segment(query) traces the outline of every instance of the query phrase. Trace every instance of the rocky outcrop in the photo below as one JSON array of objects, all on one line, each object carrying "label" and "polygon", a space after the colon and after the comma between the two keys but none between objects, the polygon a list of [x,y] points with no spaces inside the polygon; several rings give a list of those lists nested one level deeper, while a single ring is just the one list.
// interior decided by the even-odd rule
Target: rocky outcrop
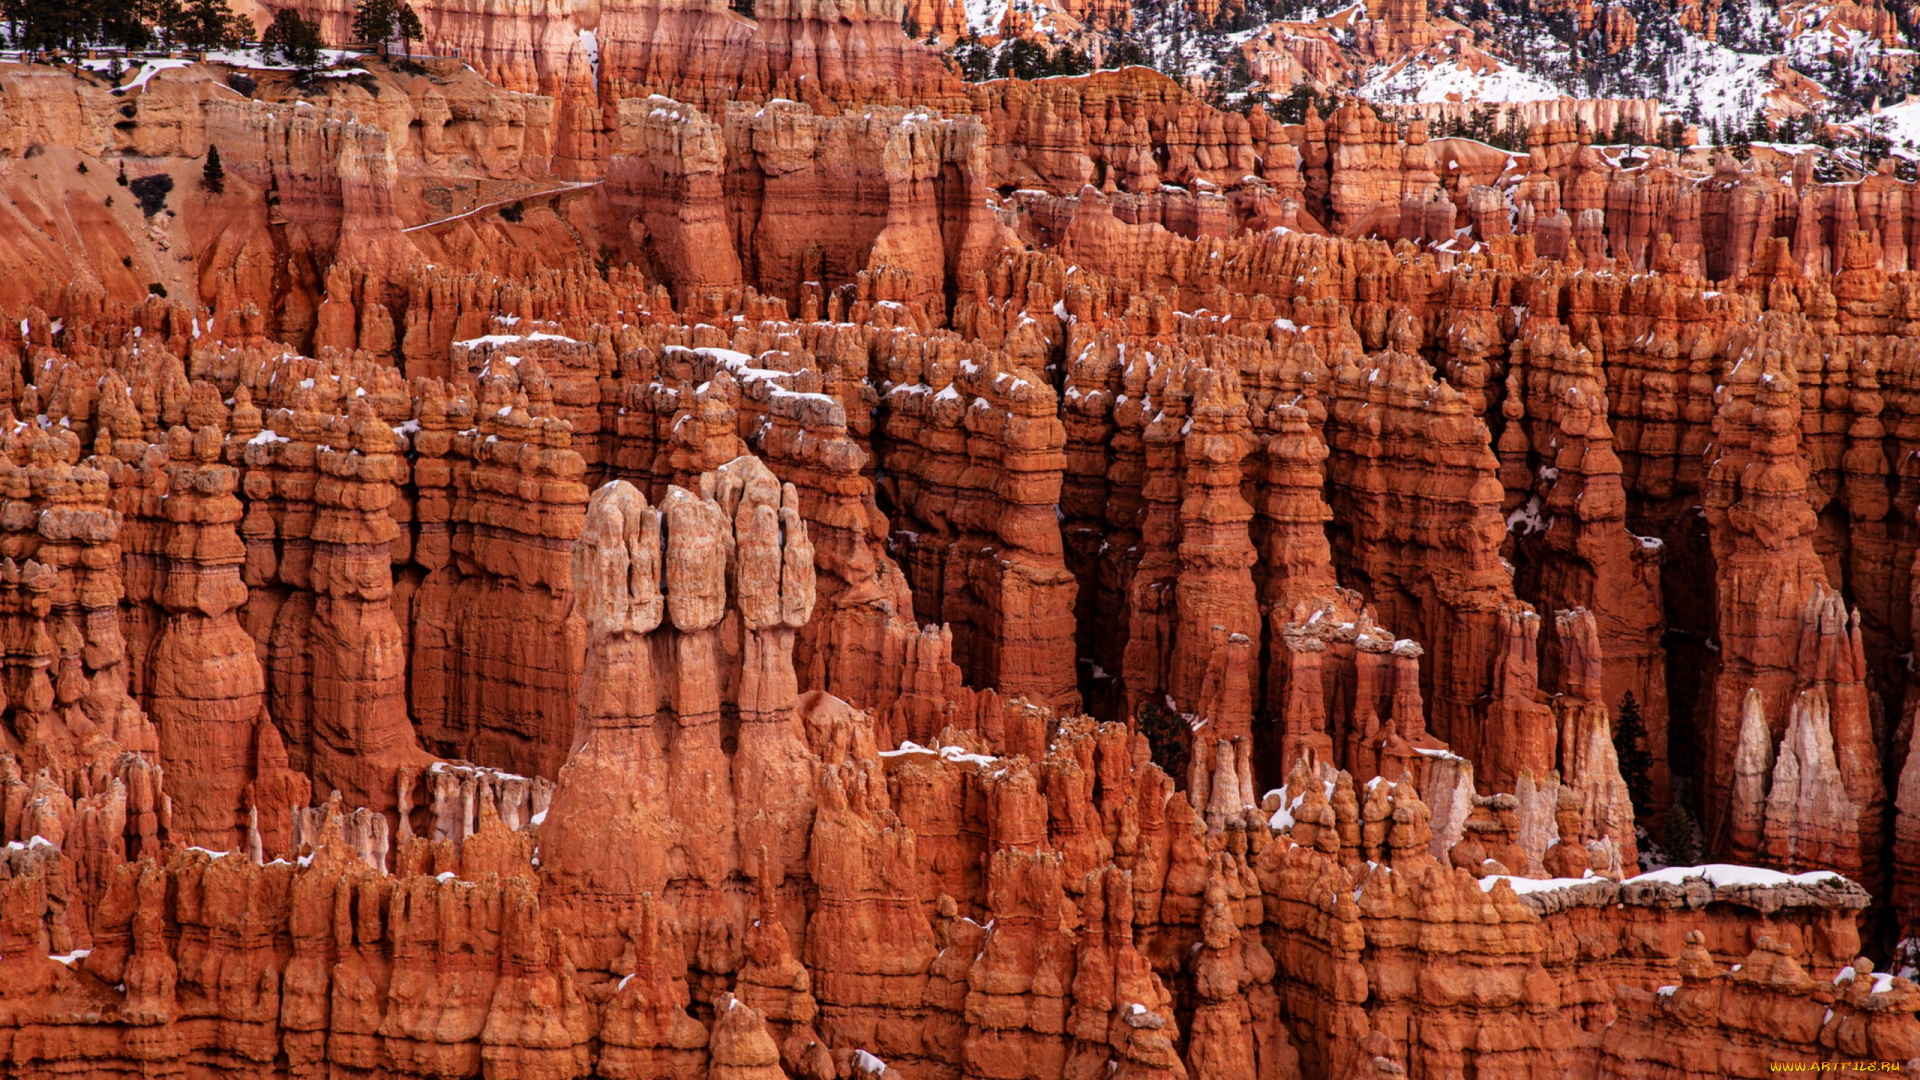
[{"label": "rocky outcrop", "polygon": [[[91,90],[74,91],[75,147],[191,178],[196,131],[233,143],[231,200],[179,189],[136,253],[187,252],[195,286],[144,300],[88,278],[1,284],[0,393],[0,755],[0,951],[21,968],[3,1024],[23,1070],[663,1076],[1221,1076],[1743,1072],[1790,1047],[1910,1054],[1911,994],[1855,963],[1874,903],[1911,922],[1915,845],[1910,680],[1915,355],[1905,182],[1881,176],[1844,188],[1729,166],[1710,179],[1667,156],[1624,170],[1564,118],[1540,126],[1524,161],[1406,132],[1357,104],[1295,126],[1223,114],[1142,72],[978,86],[959,99],[876,104],[862,89],[718,101],[730,55],[680,56],[675,25],[774,39],[720,11],[660,13],[645,72],[534,60],[533,97],[478,90],[467,76],[386,71],[300,104],[235,100],[197,68],[126,101],[152,130],[108,144]],[[1674,848],[1668,805],[1707,819],[1711,864],[1635,873]],[[1427,39],[1433,18],[1404,4],[1364,21],[1383,48]],[[8,166],[9,205],[33,202],[68,146]],[[72,235],[89,260],[119,263],[125,223]],[[583,57],[556,15],[524,55]],[[558,188],[543,178],[606,159],[600,186]],[[64,233],[56,213],[0,255]],[[832,34],[897,33],[868,12]],[[1646,744],[1622,740],[1633,696]]]},{"label": "rocky outcrop", "polygon": [[[575,587],[589,642],[573,745],[543,835],[545,872],[576,898],[557,909],[584,967],[605,970],[618,951],[615,914],[645,894],[666,899],[671,883],[688,912],[722,902],[721,887],[731,875],[749,873],[773,889],[804,864],[805,828],[815,809],[811,755],[801,737],[791,643],[813,608],[815,575],[794,488],[781,486],[756,458],[740,458],[701,477],[700,494],[675,486],[655,510],[633,486],[619,481],[598,490],[574,558]],[[722,747],[722,706],[738,716],[728,750]],[[657,854],[637,863],[607,853],[645,848]]]},{"label": "rocky outcrop", "polygon": [[1078,696],[1071,644],[1076,581],[1065,568],[1055,509],[1062,481],[1064,429],[1057,417],[1056,393],[1037,372],[1005,354],[936,338],[910,344],[892,357],[882,377],[885,440],[878,454],[892,502],[903,511],[893,520],[893,552],[912,587],[917,614],[954,628],[953,659],[970,679],[1045,704],[1070,705]]},{"label": "rocky outcrop", "polygon": [[[962,86],[941,64],[934,49],[903,34],[903,4],[889,1],[836,9],[780,0],[748,9],[747,17],[721,4],[687,7],[629,3],[590,12],[547,13],[528,7],[475,11],[452,5],[423,5],[417,11],[425,34],[413,45],[430,55],[459,58],[498,86],[551,101],[553,150],[562,174],[591,177],[601,171],[621,100],[659,93],[719,113],[729,100],[817,100],[839,104],[955,101]],[[322,0],[315,3],[268,7],[267,16],[285,7],[316,20],[329,41],[353,41],[353,6]]]},{"label": "rocky outcrop", "polygon": [[[1482,731],[1472,704],[1484,677],[1457,666],[1469,655],[1491,655],[1497,621],[1519,605],[1512,592],[1511,574],[1498,557],[1500,530],[1495,463],[1482,427],[1453,388],[1432,382],[1432,370],[1415,356],[1389,353],[1370,371],[1350,362],[1336,370],[1329,472],[1333,483],[1336,547],[1346,532],[1352,577],[1390,625],[1411,630],[1441,667],[1423,673],[1423,690],[1433,707],[1432,729],[1472,758],[1492,760],[1491,733]],[[1411,454],[1435,461],[1437,470],[1395,468]],[[1410,531],[1406,523],[1417,521],[1426,526]]]},{"label": "rocky outcrop", "polygon": [[[1721,595],[1721,666],[1714,683],[1714,725],[1708,736],[1707,792],[1726,792],[1732,801],[1723,820],[1752,820],[1751,787],[1734,783],[1735,773],[1775,770],[1767,795],[1765,844],[1774,857],[1790,867],[1808,866],[1793,855],[1801,842],[1820,844],[1813,834],[1825,830],[1877,837],[1885,790],[1877,770],[1863,763],[1872,755],[1870,725],[1854,665],[1859,648],[1848,635],[1845,602],[1828,591],[1824,568],[1811,548],[1814,514],[1805,501],[1806,465],[1794,447],[1800,409],[1794,372],[1779,352],[1747,337],[1748,344],[1727,377],[1716,422],[1720,450],[1707,477],[1706,506]],[[1825,858],[1853,868],[1864,865],[1861,856],[1827,852]],[[1742,745],[1752,724],[1758,745],[1741,753],[1731,735],[1739,731]],[[1840,758],[1856,762],[1842,781]],[[1752,842],[1741,833],[1732,842]]]},{"label": "rocky outcrop", "polygon": [[[712,118],[690,105],[657,96],[622,100],[618,149],[608,163],[607,203],[621,218],[634,218],[613,248],[685,297],[695,290],[749,283],[768,293],[798,299],[809,286],[831,288],[851,282],[867,268],[884,268],[904,281],[896,301],[937,303],[949,282],[964,279],[985,266],[1003,233],[986,208],[986,131],[971,117],[947,118],[925,108],[885,107],[827,115],[793,101],[717,106]],[[838,227],[821,231],[817,223],[834,219]]]},{"label": "rocky outcrop", "polygon": [[[168,559],[158,599],[167,619],[152,647],[149,706],[161,734],[160,753],[172,773],[182,808],[175,826],[195,843],[233,848],[244,825],[247,790],[259,764],[263,771],[286,768],[280,734],[266,719],[263,672],[253,641],[241,627],[236,613],[248,594],[241,578],[243,548],[234,528],[243,513],[236,492],[239,471],[219,461],[225,417],[215,414],[195,418],[213,421],[194,434],[181,425],[167,435],[165,503]],[[279,793],[297,806],[306,801],[300,786]],[[285,787],[270,773],[256,777],[264,785]]]},{"label": "rocky outcrop", "polygon": [[[1628,504],[1599,370],[1590,352],[1573,348],[1559,323],[1549,323],[1517,342],[1504,410],[1515,412],[1500,440],[1503,448],[1515,441],[1537,448],[1524,463],[1512,458],[1526,478],[1524,487],[1508,492],[1509,501],[1524,500],[1510,515],[1509,533],[1515,535],[1516,591],[1544,611],[1589,610],[1598,622],[1602,680],[1595,697],[1610,708],[1619,708],[1631,697],[1646,727],[1651,800],[1663,803],[1668,789],[1666,662],[1659,596],[1663,542],[1635,535],[1625,526]],[[1540,642],[1545,669],[1550,673],[1569,661],[1557,638]]]},{"label": "rocky outcrop", "polygon": [[1768,1075],[1770,1062],[1797,1060],[1814,1046],[1901,1063],[1913,1053],[1914,1032],[1894,1016],[1915,988],[1905,979],[1873,971],[1871,962],[1861,957],[1828,981],[1822,970],[1818,979],[1791,956],[1791,948],[1769,936],[1758,937],[1750,954],[1728,968],[1709,953],[1700,931],[1691,931],[1677,962],[1678,981],[1653,991],[1622,994],[1619,1020],[1604,1042],[1601,1075],[1626,1076],[1661,1068],[1679,1076],[1707,1075],[1685,1062],[1688,1053],[1711,1045],[1709,1072],[1741,1077]]}]

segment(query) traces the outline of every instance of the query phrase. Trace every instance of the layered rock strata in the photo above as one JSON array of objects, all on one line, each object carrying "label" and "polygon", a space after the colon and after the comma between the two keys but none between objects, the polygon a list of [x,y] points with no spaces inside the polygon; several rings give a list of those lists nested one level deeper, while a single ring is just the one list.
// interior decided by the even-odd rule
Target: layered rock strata
[{"label": "layered rock strata", "polygon": [[[1914,1057],[1912,987],[1859,961],[1912,929],[1920,839],[1911,701],[1915,319],[1907,181],[1815,184],[1811,165],[1612,159],[1567,122],[1540,125],[1523,160],[1399,130],[1359,104],[1293,127],[1218,113],[1150,74],[987,84],[931,109],[874,105],[863,88],[727,107],[703,70],[649,63],[493,96],[465,76],[358,77],[317,105],[235,100],[201,69],[169,69],[118,105],[97,88],[6,75],[11,278],[0,283],[0,512],[5,890],[0,951],[22,964],[10,1041],[22,1069],[767,1076],[1385,1075],[1398,1068],[1464,1075],[1748,1075],[1797,1048]],[[191,177],[208,142],[233,146],[230,193],[174,194],[177,217],[104,205],[115,163]],[[446,184],[590,174],[606,158],[607,182],[473,211]],[[1712,865],[1634,874],[1638,854],[1671,858],[1668,805],[1701,818]],[[195,271],[141,297],[139,278],[177,246]],[[79,194],[47,197],[54,164]]]}]

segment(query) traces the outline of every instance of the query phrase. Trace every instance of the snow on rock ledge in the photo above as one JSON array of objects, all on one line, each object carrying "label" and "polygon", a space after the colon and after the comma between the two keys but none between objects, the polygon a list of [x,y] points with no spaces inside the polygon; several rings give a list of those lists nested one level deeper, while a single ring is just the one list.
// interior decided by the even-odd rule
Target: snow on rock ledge
[{"label": "snow on rock ledge", "polygon": [[1542,916],[1577,907],[1602,907],[1616,902],[1634,906],[1700,909],[1711,903],[1731,903],[1765,913],[1800,907],[1821,907],[1860,910],[1870,905],[1871,897],[1860,885],[1832,871],[1789,874],[1763,868],[1723,864],[1664,868],[1618,882],[1602,877],[1535,879],[1497,875],[1481,879],[1481,888],[1490,891],[1504,880],[1524,904]]}]

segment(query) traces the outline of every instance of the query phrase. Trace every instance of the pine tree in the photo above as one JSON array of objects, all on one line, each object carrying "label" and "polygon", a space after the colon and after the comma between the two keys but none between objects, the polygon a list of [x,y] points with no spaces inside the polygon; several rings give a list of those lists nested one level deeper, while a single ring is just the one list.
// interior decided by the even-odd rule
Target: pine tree
[{"label": "pine tree", "polygon": [[1660,846],[1670,866],[1691,866],[1699,863],[1701,855],[1695,836],[1695,821],[1681,801],[1676,800],[1669,808],[1663,818]]},{"label": "pine tree", "polygon": [[203,171],[202,186],[213,193],[224,193],[224,172],[217,146],[209,144]]},{"label": "pine tree", "polygon": [[1650,755],[1643,745],[1646,735],[1645,724],[1633,694],[1629,691],[1624,697],[1615,718],[1613,736],[1619,771],[1628,789],[1630,799],[1637,816],[1646,813],[1651,798]]},{"label": "pine tree", "polygon": [[311,70],[319,65],[321,52],[326,46],[319,23],[302,16],[298,11],[289,8],[278,11],[261,39],[263,50],[269,55],[302,70]]},{"label": "pine tree", "polygon": [[86,13],[81,5],[54,0],[15,0],[6,4],[7,17],[14,26],[10,35],[13,46],[33,53],[74,47],[89,35],[91,27]]},{"label": "pine tree", "polygon": [[1182,718],[1178,713],[1169,711],[1157,702],[1147,701],[1142,705],[1136,718],[1136,728],[1148,741],[1152,760],[1178,784],[1184,784],[1188,765],[1187,732]]},{"label": "pine tree", "polygon": [[1494,136],[1494,125],[1497,111],[1490,102],[1475,108],[1468,117],[1467,136],[1477,141],[1489,143]]},{"label": "pine tree", "polygon": [[394,32],[402,41],[406,54],[411,57],[412,41],[424,37],[424,29],[421,20],[410,3],[401,3],[396,12],[394,22]]},{"label": "pine tree", "polygon": [[179,41],[190,48],[202,51],[236,47],[244,41],[251,23],[231,11],[224,0],[185,0],[174,19],[176,24],[169,29]]},{"label": "pine tree", "polygon": [[183,12],[180,0],[134,0],[137,16],[152,28],[157,41],[170,45],[177,43]]},{"label": "pine tree", "polygon": [[383,57],[387,54],[398,14],[396,0],[362,0],[356,10],[352,25],[354,34],[361,43],[376,45]]},{"label": "pine tree", "polygon": [[88,36],[92,41],[116,45],[130,49],[146,48],[151,42],[153,34],[142,17],[140,5],[131,0],[91,0],[80,5]]},{"label": "pine tree", "polygon": [[1512,105],[1502,109],[1502,127],[1501,132],[1502,140],[1498,145],[1504,149],[1519,151],[1527,149],[1528,125]]},{"label": "pine tree", "polygon": [[1295,84],[1286,96],[1275,103],[1272,112],[1274,117],[1287,124],[1304,124],[1307,111],[1321,103],[1319,95],[1311,84],[1303,80]]}]

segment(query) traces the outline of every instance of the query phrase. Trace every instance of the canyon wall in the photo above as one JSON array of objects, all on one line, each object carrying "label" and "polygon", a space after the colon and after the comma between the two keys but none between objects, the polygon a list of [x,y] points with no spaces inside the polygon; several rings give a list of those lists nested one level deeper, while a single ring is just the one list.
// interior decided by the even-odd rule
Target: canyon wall
[{"label": "canyon wall", "polygon": [[[1920,991],[1890,974],[1916,921],[1920,778],[1912,747],[1913,406],[1920,199],[1892,174],[1818,185],[1807,162],[1615,161],[1557,118],[1509,163],[1350,105],[1294,126],[1214,111],[1148,71],[962,87],[940,74],[898,102],[828,54],[900,39],[883,15],[712,11],[602,13],[603,27],[435,10],[433,32],[487,38],[473,72],[383,68],[320,90],[241,93],[204,66],[169,70],[128,96],[39,69],[0,68],[9,275],[0,285],[0,596],[0,824],[9,846],[0,953],[23,964],[5,1034],[19,1068],[435,1075],[911,1077],[1533,1075],[1763,1075],[1770,1058],[1920,1056]],[[1638,871],[1674,857],[1668,810],[1697,817],[1707,865]],[[207,145],[228,161],[224,191],[197,187]],[[130,183],[166,175],[175,188],[153,211]]]},{"label": "canyon wall", "polygon": [[[1028,715],[1033,759],[974,729],[961,741],[879,751],[873,714],[798,686],[791,643],[817,602],[813,553],[795,489],[743,455],[651,500],[622,480],[594,492],[572,555],[572,586],[587,642],[572,748],[556,785],[464,766],[400,771],[393,819],[332,800],[293,815],[292,859],[267,859],[257,831],[245,851],[176,850],[164,860],[117,861],[78,889],[65,849],[40,837],[14,850],[1,949],[23,969],[8,994],[40,1004],[11,1014],[5,1031],[23,1068],[177,1066],[199,1061],[261,1074],[354,1068],[387,1075],[1052,1076],[1091,1068],[1132,1075],[1343,1076],[1421,1061],[1430,1069],[1627,1075],[1665,1051],[1623,1033],[1716,1023],[1743,1032],[1741,1055],[1718,1058],[1736,1076],[1818,1041],[1897,1061],[1920,1052],[1919,990],[1854,959],[1865,892],[1839,876],[1703,866],[1631,877],[1592,874],[1591,818],[1569,786],[1481,798],[1447,756],[1360,789],[1349,772],[1304,763],[1255,805],[1245,738],[1217,740],[1216,766],[1183,792],[1150,758],[1146,738],[1120,724]],[[77,805],[16,824],[69,837]]]}]

